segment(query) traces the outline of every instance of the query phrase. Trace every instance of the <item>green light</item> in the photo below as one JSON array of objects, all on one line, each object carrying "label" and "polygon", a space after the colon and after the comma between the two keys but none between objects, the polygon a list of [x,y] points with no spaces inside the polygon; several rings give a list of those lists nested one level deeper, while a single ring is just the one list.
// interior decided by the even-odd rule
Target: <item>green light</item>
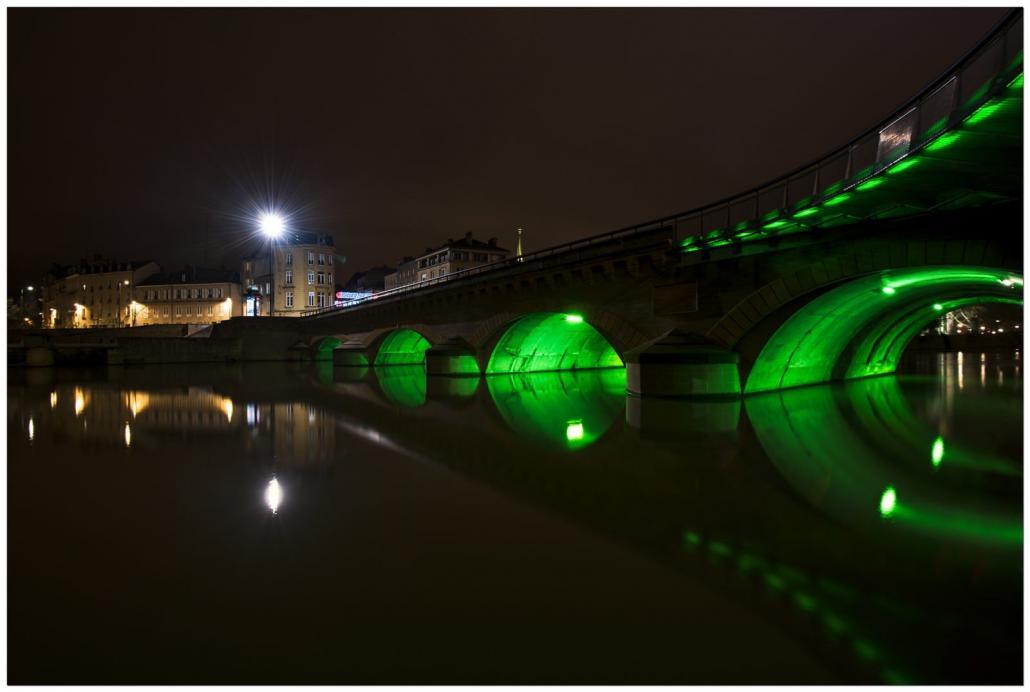
[{"label": "green light", "polygon": [[795,601],[799,608],[807,612],[810,612],[816,609],[817,604],[814,598],[807,594],[801,592],[795,593]]},{"label": "green light", "polygon": [[780,220],[773,222],[766,225],[762,228],[769,230],[774,230],[786,227],[791,225],[791,222],[787,220]]},{"label": "green light", "polygon": [[858,191],[864,191],[876,188],[883,184],[884,180],[881,178],[876,178],[867,181],[859,185],[855,189]]},{"label": "green light", "polygon": [[920,160],[916,158],[907,158],[895,164],[889,168],[887,172],[891,174],[895,174],[903,172],[918,164]]},{"label": "green light", "polygon": [[939,467],[944,456],[945,448],[943,437],[938,436],[933,443],[931,451],[931,458],[934,468]]},{"label": "green light", "polygon": [[428,340],[419,333],[410,329],[403,328],[391,331],[382,342],[374,360],[374,365],[378,366],[387,365],[399,365],[422,364],[425,359],[425,352],[431,345]]},{"label": "green light", "polygon": [[811,207],[801,211],[794,214],[794,218],[806,218],[818,214],[821,210],[817,207]]},{"label": "green light", "polygon": [[950,146],[960,139],[962,133],[958,132],[951,132],[941,136],[925,148],[927,152],[937,152]]},{"label": "green light", "polygon": [[883,492],[880,500],[879,507],[880,515],[886,518],[892,515],[896,508],[897,502],[896,491],[892,486],[888,486]]},{"label": "green light", "polygon": [[486,374],[553,371],[595,368],[619,367],[624,364],[619,356],[603,336],[579,315],[558,313],[531,313],[515,321],[505,332],[491,354],[486,370]]},{"label": "green light", "polygon": [[695,547],[701,544],[702,539],[698,533],[691,531],[685,531],[683,534],[683,540],[685,544],[691,547]]},{"label": "green light", "polygon": [[841,204],[845,202],[852,197],[851,193],[843,193],[825,201],[824,204],[827,206],[835,206]]},{"label": "green light", "polygon": [[764,577],[766,584],[771,588],[777,590],[782,590],[785,586],[783,579],[777,575],[768,572]]},{"label": "green light", "polygon": [[966,124],[971,125],[977,124],[988,118],[997,112],[1006,102],[1002,100],[995,100],[980,107],[965,120]]},{"label": "green light", "polygon": [[574,420],[568,422],[566,426],[566,439],[569,441],[578,441],[583,439],[584,435],[584,430],[582,420]]},{"label": "green light", "polygon": [[932,307],[933,307],[934,310],[939,312],[943,310],[944,308],[942,304],[940,303],[934,303]]},{"label": "green light", "polygon": [[581,449],[594,443],[621,417],[625,416],[625,368],[600,370],[533,373],[487,376],[486,383],[491,397],[503,420],[520,438],[548,447],[565,451]]},{"label": "green light", "polygon": [[717,541],[711,541],[709,544],[709,550],[714,554],[722,557],[726,557],[732,554],[732,549],[727,544]]},{"label": "green light", "polygon": [[377,367],[373,369],[383,395],[392,403],[403,408],[416,408],[426,403],[426,377],[424,369],[421,365],[407,365],[401,364],[388,367]]},{"label": "green light", "polygon": [[1021,89],[1023,86],[1023,73],[1020,73],[1008,86],[1008,88]]},{"label": "green light", "polygon": [[[1022,299],[1010,272],[956,266],[919,268],[885,271],[849,281],[812,299],[793,313],[765,343],[748,376],[744,391],[751,393],[829,381],[835,375],[851,378],[894,372],[905,346],[929,320],[927,309],[946,292],[964,296],[974,296],[991,303]],[[947,311],[955,308],[951,301],[940,301]],[[869,300],[874,294],[880,294],[885,300]],[[1012,281],[1010,287],[1000,282]]]}]

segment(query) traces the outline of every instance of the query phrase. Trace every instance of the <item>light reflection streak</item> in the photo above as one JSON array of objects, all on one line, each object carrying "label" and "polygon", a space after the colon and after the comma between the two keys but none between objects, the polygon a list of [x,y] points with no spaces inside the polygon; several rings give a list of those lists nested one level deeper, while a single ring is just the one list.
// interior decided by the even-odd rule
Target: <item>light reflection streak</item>
[{"label": "light reflection streak", "polygon": [[282,488],[274,476],[269,483],[264,494],[265,502],[273,514],[276,514],[278,509],[282,502],[283,496]]},{"label": "light reflection streak", "polygon": [[126,421],[124,428],[124,441],[126,448],[131,448],[131,429],[130,424]]},{"label": "light reflection streak", "polygon": [[50,392],[50,408],[55,409],[57,405],[58,401],[58,396],[56,391]]},{"label": "light reflection streak", "polygon": [[81,415],[88,405],[88,400],[86,395],[82,389],[77,386],[74,390],[74,410],[76,416]]},{"label": "light reflection streak", "polygon": [[28,421],[28,438],[30,442],[34,441],[34,423],[33,418],[30,417]]}]

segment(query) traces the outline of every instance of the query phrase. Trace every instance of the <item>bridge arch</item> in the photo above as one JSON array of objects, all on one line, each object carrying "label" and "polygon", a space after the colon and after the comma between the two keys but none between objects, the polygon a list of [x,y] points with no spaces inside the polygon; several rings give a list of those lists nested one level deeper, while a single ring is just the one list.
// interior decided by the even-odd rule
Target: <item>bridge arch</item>
[{"label": "bridge arch", "polygon": [[841,282],[798,306],[763,344],[746,377],[745,392],[749,393],[894,372],[909,341],[938,315],[965,305],[988,303],[1022,303],[1023,275],[996,268],[943,265],[884,270]]},{"label": "bridge arch", "polygon": [[484,370],[485,374],[538,372],[619,367],[624,363],[611,340],[579,312],[534,312],[519,316],[499,329],[483,346],[483,357],[487,359]]},{"label": "bridge arch", "polygon": [[425,353],[432,345],[429,339],[420,331],[407,327],[401,327],[382,331],[373,342],[370,352],[374,353],[373,362],[374,366],[399,365],[419,365],[425,362]]},{"label": "bridge arch", "polygon": [[315,339],[311,344],[311,350],[314,361],[331,361],[333,357],[333,350],[345,342],[345,337],[341,336],[332,336],[332,335]]}]

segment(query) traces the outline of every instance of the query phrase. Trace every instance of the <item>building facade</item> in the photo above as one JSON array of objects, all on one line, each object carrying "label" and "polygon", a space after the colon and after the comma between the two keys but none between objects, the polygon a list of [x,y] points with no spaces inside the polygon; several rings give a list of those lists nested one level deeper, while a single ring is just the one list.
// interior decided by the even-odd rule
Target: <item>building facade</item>
[{"label": "building facade", "polygon": [[242,315],[242,292],[238,274],[226,269],[208,269],[188,266],[179,271],[165,274],[156,274],[140,282],[136,287],[130,312],[133,326],[156,324],[209,324]]},{"label": "building facade", "polygon": [[266,245],[242,261],[241,271],[243,294],[242,315],[247,316],[268,316],[273,303],[273,316],[299,316],[309,309],[333,306],[336,292],[336,259],[333,235],[303,232],[287,232],[272,245],[273,261],[269,272],[269,249]]},{"label": "building facade", "polygon": [[491,238],[486,242],[475,240],[470,232],[458,240],[450,239],[443,245],[435,249],[428,248],[423,255],[416,257],[405,257],[399,264],[396,272],[385,277],[385,289],[397,288],[448,276],[456,272],[505,259],[510,256],[510,252],[498,246],[496,238]]},{"label": "building facade", "polygon": [[122,262],[95,258],[91,261],[82,260],[79,265],[63,267],[55,266],[48,274],[42,286],[43,326],[47,328],[131,327],[133,315],[132,305],[135,288],[139,283],[160,271],[159,265],[152,261]]}]

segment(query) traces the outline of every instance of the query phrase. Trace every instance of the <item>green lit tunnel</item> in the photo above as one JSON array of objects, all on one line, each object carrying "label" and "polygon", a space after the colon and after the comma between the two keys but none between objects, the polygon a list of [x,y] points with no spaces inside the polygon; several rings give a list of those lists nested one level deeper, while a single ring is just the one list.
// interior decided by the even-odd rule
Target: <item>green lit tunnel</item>
[{"label": "green lit tunnel", "polygon": [[817,297],[798,310],[781,325],[759,353],[747,378],[745,392],[750,393],[895,372],[907,343],[940,313],[970,304],[1001,303],[1022,303],[1023,276],[1006,271],[986,268],[944,266],[885,271],[848,282]]},{"label": "green lit tunnel", "polygon": [[522,317],[508,327],[491,353],[486,370],[486,374],[537,372],[622,367],[623,362],[619,355],[604,337],[580,315],[569,313],[533,313]]},{"label": "green lit tunnel", "polygon": [[389,332],[382,342],[376,353],[374,366],[395,365],[417,365],[425,362],[425,351],[429,349],[431,344],[423,335],[413,329],[401,328]]}]

